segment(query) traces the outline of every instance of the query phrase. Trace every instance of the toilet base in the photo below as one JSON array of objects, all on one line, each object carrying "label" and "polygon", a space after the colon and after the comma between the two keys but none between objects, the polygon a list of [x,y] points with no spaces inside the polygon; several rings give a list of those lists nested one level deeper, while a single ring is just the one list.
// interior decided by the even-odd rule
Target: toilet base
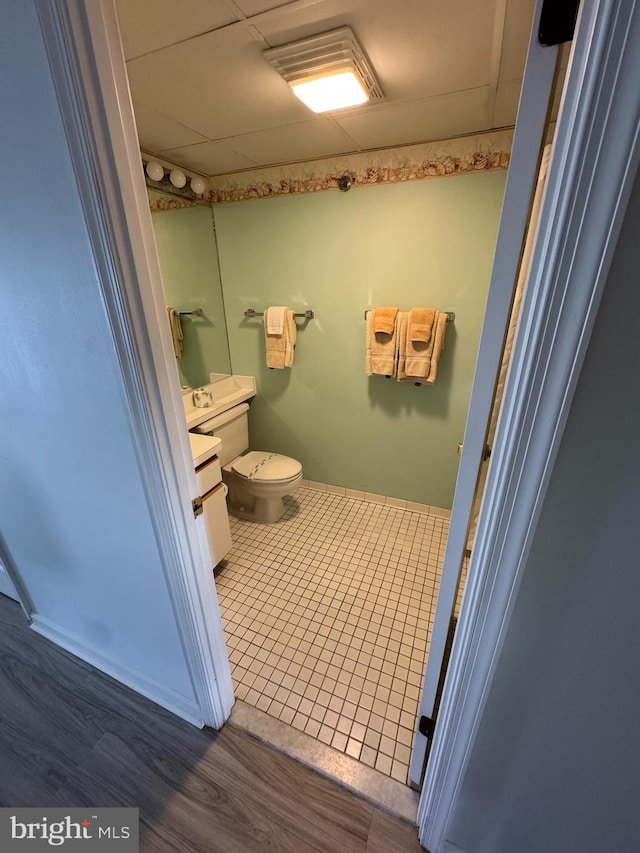
[{"label": "toilet base", "polygon": [[240,518],[268,524],[277,522],[283,515],[286,510],[286,507],[282,498],[269,499],[259,498],[253,498],[253,506],[244,505],[234,505],[230,500],[228,503],[228,510],[230,514]]},{"label": "toilet base", "polygon": [[278,521],[286,511],[286,506],[283,501],[283,496],[293,494],[298,488],[301,477],[286,486],[286,490],[280,494],[266,496],[257,496],[250,493],[233,473],[225,466],[223,470],[223,481],[229,488],[227,499],[228,512],[233,516],[262,523],[270,524]]}]

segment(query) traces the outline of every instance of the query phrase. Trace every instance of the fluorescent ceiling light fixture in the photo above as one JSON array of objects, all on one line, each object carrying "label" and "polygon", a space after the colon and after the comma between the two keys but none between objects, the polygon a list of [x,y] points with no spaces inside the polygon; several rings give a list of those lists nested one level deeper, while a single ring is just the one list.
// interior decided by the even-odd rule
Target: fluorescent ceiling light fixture
[{"label": "fluorescent ceiling light fixture", "polygon": [[369,95],[364,85],[355,70],[335,71],[329,75],[321,75],[290,83],[293,92],[303,103],[316,113],[320,113],[359,105],[365,103],[369,100]]},{"label": "fluorescent ceiling light fixture", "polygon": [[293,91],[309,108],[318,113],[332,111],[360,105],[372,100],[382,100],[383,95],[370,63],[349,27],[343,27],[336,30],[286,45],[266,50],[264,56],[276,69],[291,87]]}]

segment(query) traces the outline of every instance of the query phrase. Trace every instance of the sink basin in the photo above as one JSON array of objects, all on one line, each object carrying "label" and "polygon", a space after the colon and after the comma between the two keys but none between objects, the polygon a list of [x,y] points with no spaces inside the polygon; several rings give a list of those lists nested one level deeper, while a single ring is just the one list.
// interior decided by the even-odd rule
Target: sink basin
[{"label": "sink basin", "polygon": [[193,394],[191,390],[183,392],[183,402],[187,429],[190,430],[207,420],[255,396],[256,391],[255,378],[251,376],[241,376],[233,375],[209,384],[203,387],[211,392],[213,399],[212,405],[204,408],[195,407],[193,403]]}]

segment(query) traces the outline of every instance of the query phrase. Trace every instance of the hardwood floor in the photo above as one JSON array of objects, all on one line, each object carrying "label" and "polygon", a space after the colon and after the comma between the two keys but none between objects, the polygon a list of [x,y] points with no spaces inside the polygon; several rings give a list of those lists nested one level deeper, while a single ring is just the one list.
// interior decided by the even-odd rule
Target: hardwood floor
[{"label": "hardwood floor", "polygon": [[131,806],[140,808],[140,850],[146,853],[246,853],[269,851],[276,853],[420,853],[416,830],[230,725],[219,732],[194,728],[31,632],[20,606],[0,594],[0,806]]}]

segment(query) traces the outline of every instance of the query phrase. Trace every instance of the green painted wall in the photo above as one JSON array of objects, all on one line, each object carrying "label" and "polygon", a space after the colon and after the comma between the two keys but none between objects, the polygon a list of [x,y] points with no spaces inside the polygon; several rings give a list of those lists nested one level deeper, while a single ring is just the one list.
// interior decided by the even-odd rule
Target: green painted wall
[{"label": "green painted wall", "polygon": [[178,364],[182,384],[197,387],[209,382],[209,372],[230,373],[230,363],[214,228],[211,208],[200,206],[194,208],[156,213],[152,217],[163,282],[166,304],[179,310],[189,310],[202,307],[206,317],[183,317],[184,349]]},{"label": "green painted wall", "polygon": [[[252,448],[286,453],[302,461],[305,478],[447,508],[451,507],[458,464],[457,444],[462,440],[495,244],[506,171],[356,189],[348,193],[330,192],[222,205],[214,208],[233,373],[256,375],[259,391],[249,413]],[[456,325],[449,326],[435,386],[417,387],[381,377],[367,377],[364,370],[365,308],[389,303],[405,310],[418,304],[456,311]],[[246,307],[261,309],[272,304],[285,304],[297,310],[313,307],[317,317],[299,330],[294,366],[291,370],[267,370],[264,361],[264,340],[261,321],[242,318]]]}]

